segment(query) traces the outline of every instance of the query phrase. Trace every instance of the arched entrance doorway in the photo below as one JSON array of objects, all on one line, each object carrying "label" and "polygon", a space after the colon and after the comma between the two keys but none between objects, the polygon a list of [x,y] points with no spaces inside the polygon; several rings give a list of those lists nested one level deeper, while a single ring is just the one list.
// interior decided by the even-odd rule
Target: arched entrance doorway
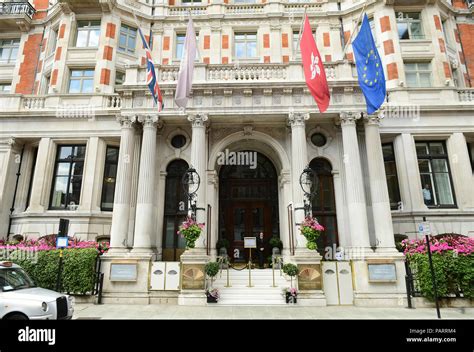
[{"label": "arched entrance doorway", "polygon": [[[223,165],[219,173],[219,239],[228,239],[230,246],[228,254],[235,262],[248,262],[248,250],[244,249],[244,237],[257,237],[259,233],[263,232],[267,243],[272,236],[279,236],[279,226],[277,172],[273,164],[267,157],[260,153],[251,151],[244,151],[240,153],[255,153],[257,161],[256,167],[237,165]],[[271,255],[271,249],[267,244],[264,254],[265,258]]]},{"label": "arched entrance doorway", "polygon": [[187,204],[186,197],[184,193],[181,181],[184,174],[188,168],[187,162],[183,160],[174,160],[168,165],[167,170],[165,194],[164,216],[163,229],[163,251],[162,255],[163,261],[179,261],[181,255],[185,249],[185,240],[177,235],[178,228],[187,215]]},{"label": "arched entrance doorway", "polygon": [[325,227],[325,231],[323,232],[318,240],[318,250],[324,258],[326,247],[331,247],[333,254],[335,249],[333,246],[338,246],[338,234],[335,196],[334,189],[334,184],[331,165],[326,159],[316,158],[310,162],[310,167],[317,175],[319,179],[318,189],[312,203],[312,207],[313,217],[317,218],[319,223]]}]

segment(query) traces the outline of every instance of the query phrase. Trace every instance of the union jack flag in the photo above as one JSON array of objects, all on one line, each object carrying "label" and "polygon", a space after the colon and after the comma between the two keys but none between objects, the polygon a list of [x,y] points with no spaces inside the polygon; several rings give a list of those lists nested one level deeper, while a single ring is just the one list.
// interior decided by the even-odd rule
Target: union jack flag
[{"label": "union jack flag", "polygon": [[146,52],[147,68],[147,78],[146,82],[152,94],[153,98],[155,102],[158,106],[158,111],[162,111],[163,107],[164,107],[162,95],[158,85],[158,83],[155,70],[155,66],[152,58],[151,51],[147,42],[140,28],[138,28],[139,32],[141,38]]}]

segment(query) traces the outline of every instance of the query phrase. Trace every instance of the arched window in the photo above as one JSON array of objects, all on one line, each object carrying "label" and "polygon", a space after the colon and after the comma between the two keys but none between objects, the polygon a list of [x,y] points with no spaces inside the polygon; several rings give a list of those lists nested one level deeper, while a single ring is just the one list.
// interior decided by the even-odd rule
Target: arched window
[{"label": "arched window", "polygon": [[177,234],[178,228],[187,214],[187,200],[181,182],[182,177],[188,168],[187,162],[183,160],[175,160],[168,165],[167,170],[165,196],[163,238],[163,261],[178,261],[185,248],[185,240]]},{"label": "arched window", "polygon": [[313,217],[317,218],[320,224],[324,226],[326,230],[323,232],[318,241],[318,250],[323,257],[324,257],[326,247],[331,247],[332,253],[335,253],[335,249],[338,245],[338,235],[336,209],[332,168],[331,164],[325,159],[319,158],[314,158],[310,164],[310,168],[318,175],[319,181],[318,188],[315,197],[313,198],[312,207]]}]

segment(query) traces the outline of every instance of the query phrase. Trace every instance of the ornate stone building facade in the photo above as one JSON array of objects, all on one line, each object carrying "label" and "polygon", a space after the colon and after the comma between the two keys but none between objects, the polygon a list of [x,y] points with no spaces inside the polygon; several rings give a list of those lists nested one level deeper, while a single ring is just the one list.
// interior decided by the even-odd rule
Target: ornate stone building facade
[{"label": "ornate stone building facade", "polygon": [[[312,202],[312,212],[327,229],[319,242],[321,255],[333,260],[336,247],[345,247],[352,264],[355,304],[398,304],[405,292],[403,259],[395,249],[395,236],[415,238],[418,224],[426,216],[434,234],[451,233],[474,235],[474,130],[472,77],[474,54],[471,42],[472,14],[464,1],[315,0],[304,2],[282,0],[230,1],[139,0],[53,1],[34,0],[31,4],[2,2],[0,16],[0,233],[2,237],[20,235],[32,238],[58,232],[58,218],[70,219],[69,235],[91,240],[110,238],[112,249],[106,261],[135,260],[139,263],[139,279],[133,287],[105,280],[106,296],[110,301],[127,300],[154,301],[148,285],[150,261],[180,261],[185,245],[176,232],[188,209],[180,178],[191,164],[202,179],[197,194],[198,221],[207,223],[194,254],[199,263],[216,257],[216,241],[222,237],[230,241],[229,254],[237,260],[246,261],[242,238],[261,232],[281,238],[285,260],[318,265],[320,257],[306,250],[306,240],[297,229],[304,216],[300,175],[308,164],[319,177],[318,191]],[[369,16],[387,79],[388,103],[378,116],[365,115],[365,101],[358,86],[351,46],[344,50],[363,8]],[[320,114],[305,85],[297,42],[302,15],[306,7],[325,66],[332,100],[327,113]],[[188,14],[194,18],[200,54],[195,66],[192,97],[185,111],[177,109],[173,100]],[[138,39],[134,12],[144,33],[150,35],[165,107],[159,114],[145,83],[145,53]],[[367,262],[396,263],[396,279],[387,285],[368,280]],[[257,168],[219,163],[222,153],[255,152]],[[313,304],[326,304],[322,289],[313,291]]]}]

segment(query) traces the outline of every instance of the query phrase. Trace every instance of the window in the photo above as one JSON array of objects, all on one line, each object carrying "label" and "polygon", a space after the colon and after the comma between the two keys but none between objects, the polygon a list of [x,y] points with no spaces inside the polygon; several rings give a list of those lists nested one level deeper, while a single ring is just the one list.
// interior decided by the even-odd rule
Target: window
[{"label": "window", "polygon": [[116,71],[115,85],[123,85],[125,81],[125,73],[120,71]]},{"label": "window", "polygon": [[471,168],[474,174],[474,142],[467,142],[467,145],[469,157],[471,165]]},{"label": "window", "polygon": [[103,182],[101,204],[101,211],[112,211],[114,202],[114,196],[119,155],[119,148],[112,146],[107,146],[106,153]]},{"label": "window", "polygon": [[2,39],[4,40],[0,40],[0,64],[3,64],[14,63],[17,58],[20,43],[20,39]]},{"label": "window", "polygon": [[451,45],[452,44],[451,40],[451,36],[449,34],[449,25],[448,20],[444,20],[442,23],[444,38],[447,45]]},{"label": "window", "polygon": [[62,209],[75,210],[80,201],[80,197],[84,162],[86,147],[85,145],[62,145],[58,147],[55,165],[55,169],[50,204],[50,209]]},{"label": "window", "polygon": [[389,196],[390,205],[392,210],[397,210],[401,201],[398,178],[397,174],[397,170],[394,151],[393,144],[389,143],[390,144],[383,144],[382,146],[386,176]]},{"label": "window", "polygon": [[300,51],[298,47],[299,33],[299,31],[293,31],[292,37],[292,41],[293,57],[294,58],[300,57]]},{"label": "window", "polygon": [[94,70],[72,70],[71,73],[69,89],[69,93],[92,93],[94,84]]},{"label": "window", "polygon": [[399,39],[424,39],[421,18],[421,13],[415,13],[397,12],[397,24]]},{"label": "window", "polygon": [[175,57],[177,59],[182,59],[183,51],[184,48],[185,34],[176,34],[176,38]]},{"label": "window", "polygon": [[454,195],[447,153],[445,143],[440,141],[434,142],[416,142],[416,148],[424,202],[429,207],[455,207]]},{"label": "window", "polygon": [[314,133],[311,137],[311,141],[315,146],[319,147],[323,147],[327,143],[327,139],[325,135],[321,133]]},{"label": "window", "polygon": [[407,83],[407,87],[430,87],[432,84],[432,80],[431,78],[432,72],[430,63],[405,63],[405,71]]},{"label": "window", "polygon": [[10,93],[11,91],[11,84],[8,84],[0,83],[0,94],[4,93],[5,94]]},{"label": "window", "polygon": [[236,33],[234,38],[235,42],[235,54],[236,58],[241,59],[257,58],[257,33]]},{"label": "window", "polygon": [[50,42],[49,44],[50,46],[48,52],[50,54],[54,53],[56,47],[58,35],[58,30],[57,28],[51,30],[50,38]]},{"label": "window", "polygon": [[98,47],[99,43],[100,31],[100,21],[79,21],[77,25],[77,30],[76,47]]},{"label": "window", "polygon": [[130,53],[131,54],[135,53],[136,45],[137,33],[137,29],[122,24],[121,27],[120,32],[120,36],[118,50],[122,52]]},{"label": "window", "polygon": [[180,134],[175,136],[171,139],[171,144],[174,148],[179,149],[185,146],[187,142],[187,140],[185,136]]}]

